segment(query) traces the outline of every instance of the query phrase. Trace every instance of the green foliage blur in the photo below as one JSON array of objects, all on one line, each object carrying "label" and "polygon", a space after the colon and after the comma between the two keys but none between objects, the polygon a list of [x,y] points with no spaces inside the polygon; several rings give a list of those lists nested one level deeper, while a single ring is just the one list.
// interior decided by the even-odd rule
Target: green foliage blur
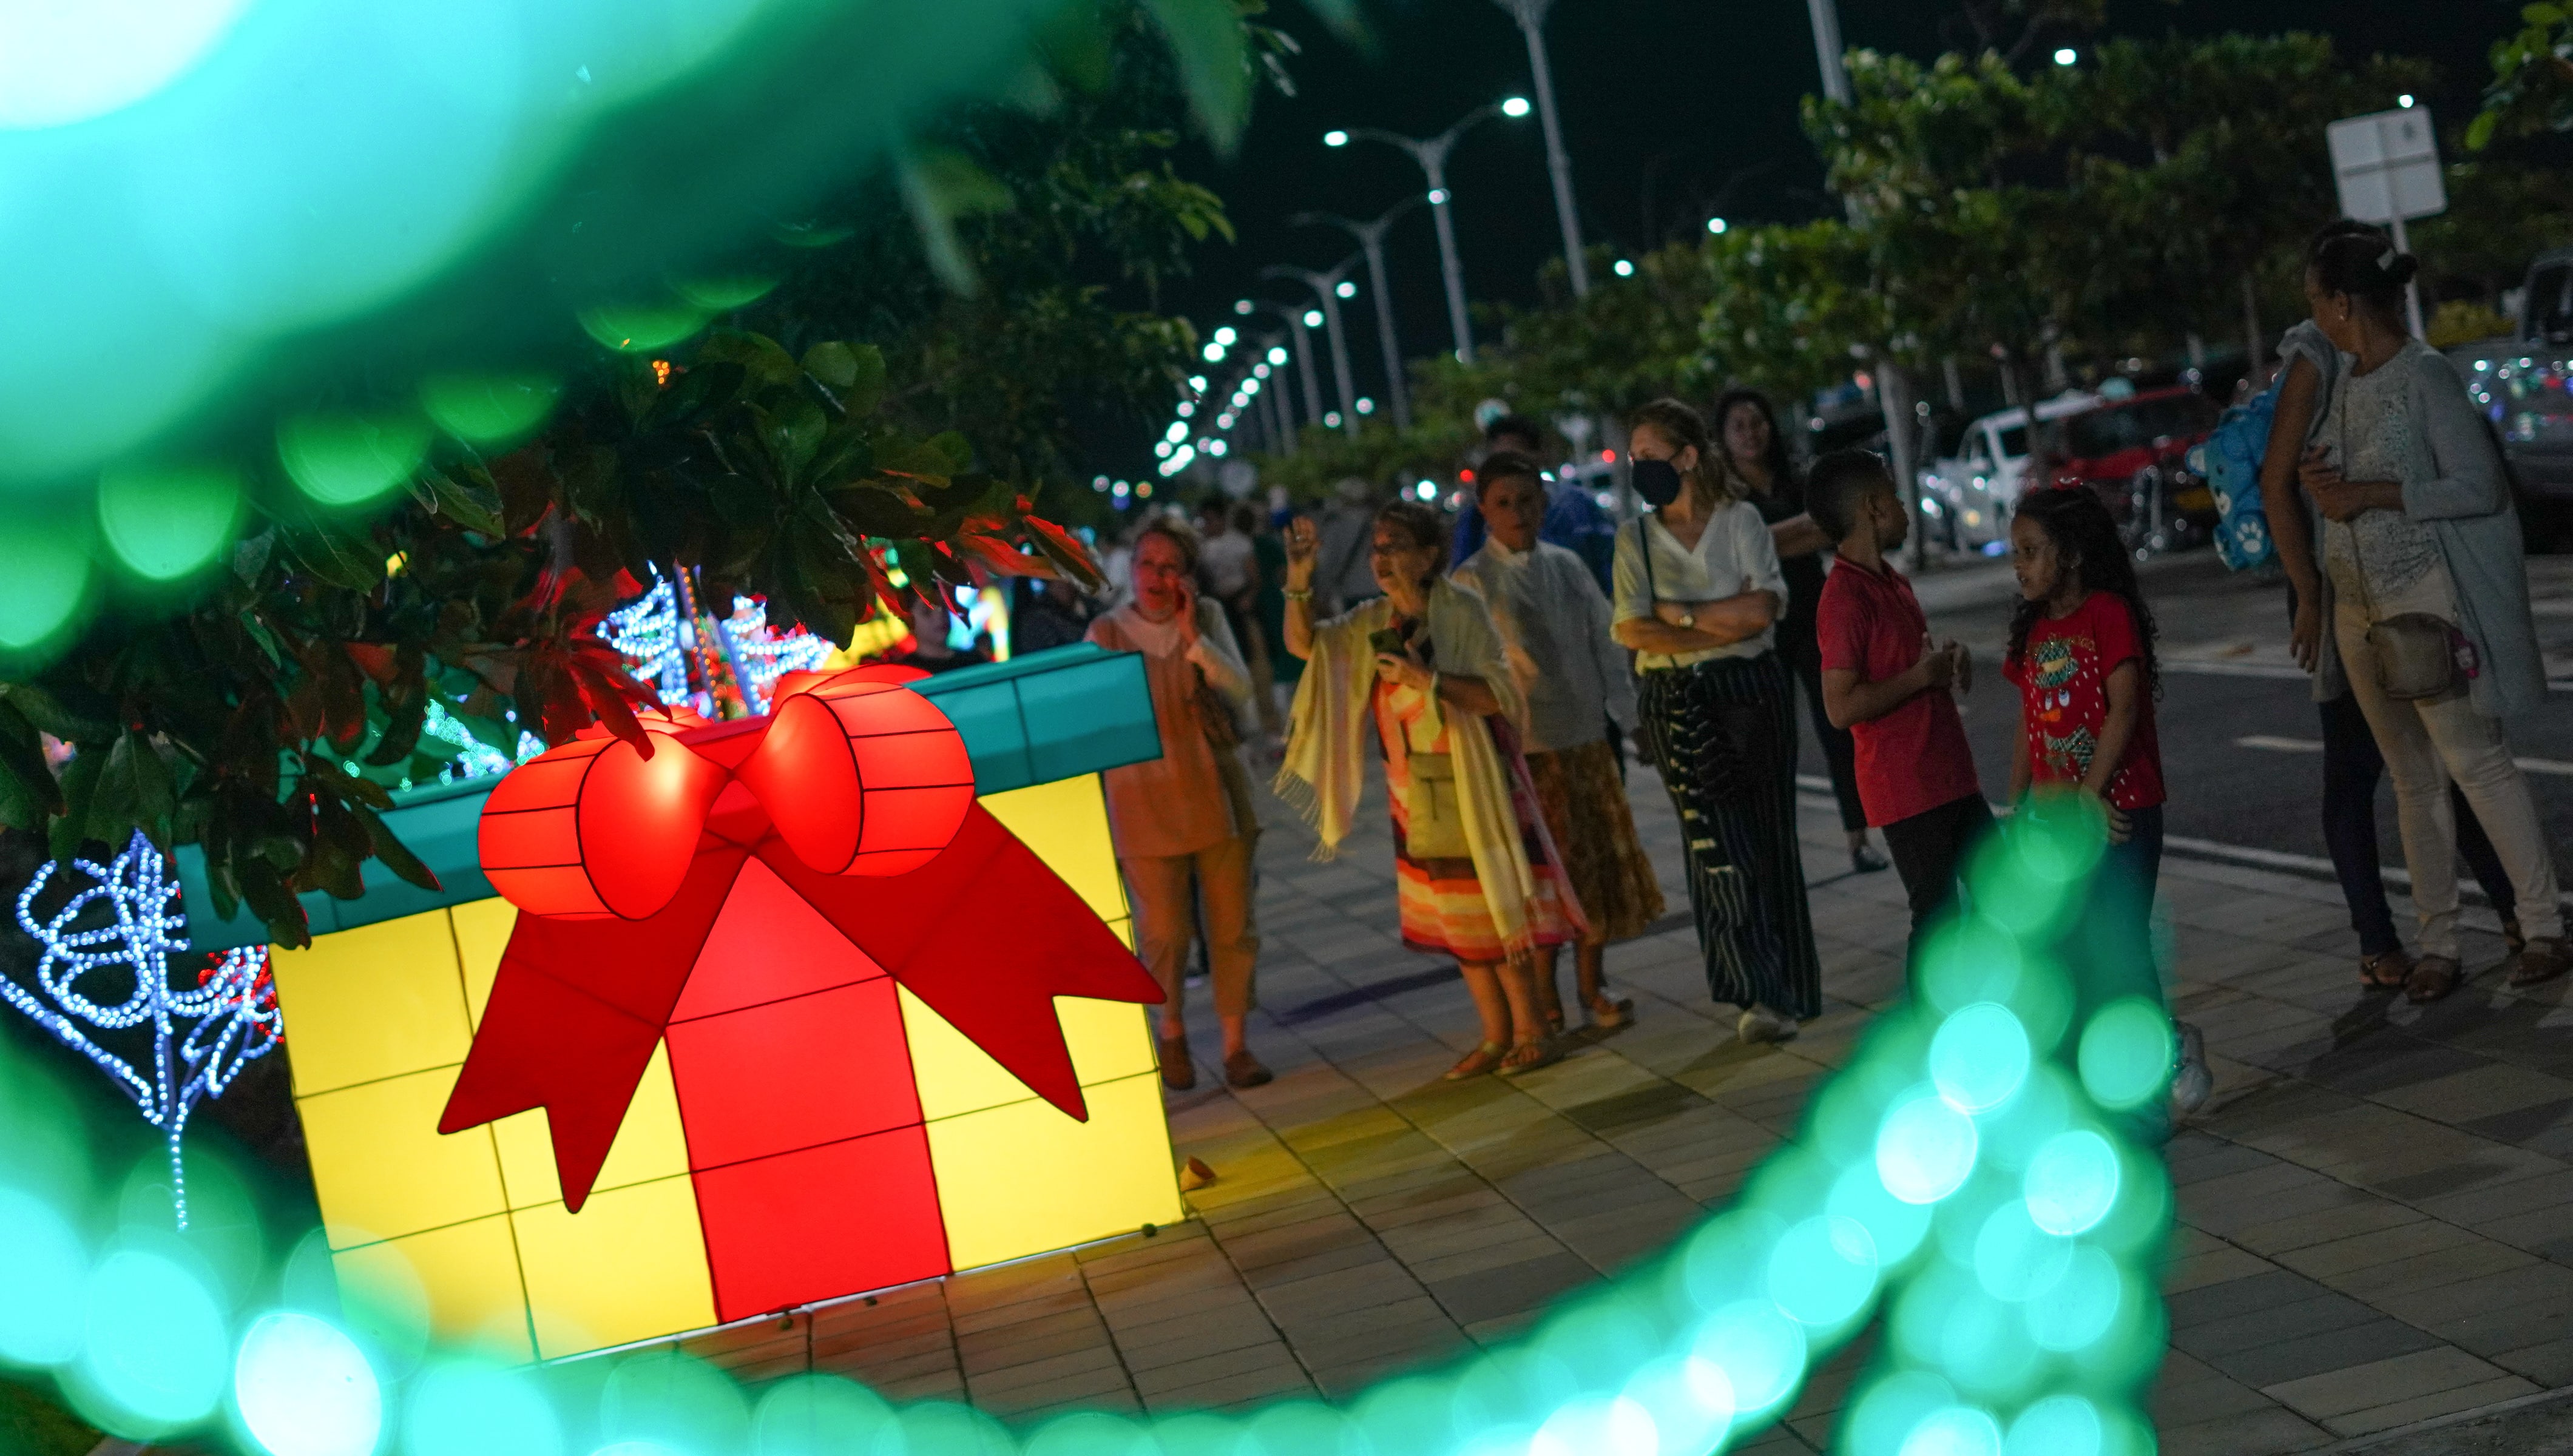
[{"label": "green foliage blur", "polygon": [[[513,430],[455,428],[386,473],[390,494],[327,504],[286,431],[238,440],[245,522],[208,567],[171,584],[124,580],[61,641],[22,653],[0,679],[0,823],[42,835],[57,856],[140,829],[158,844],[203,843],[219,917],[246,903],[282,945],[308,941],[299,892],[358,897],[366,859],[423,886],[430,876],[380,817],[403,782],[431,779],[454,750],[423,734],[431,703],[510,757],[522,728],[556,744],[593,725],[639,739],[632,705],[651,702],[595,633],[602,614],[655,570],[692,569],[709,601],[765,595],[773,615],[842,643],[884,604],[991,573],[1096,577],[1090,554],[1037,500],[1092,510],[1092,492],[1071,487],[1078,410],[1143,416],[1171,398],[1196,343],[1186,323],[1155,313],[1156,289],[1229,228],[1219,199],[1176,175],[1168,159],[1183,127],[1234,134],[1269,39],[1229,0],[1074,0],[1002,93],[919,121],[894,164],[663,299],[582,314],[599,348],[558,375],[537,364],[530,386],[477,382],[483,396],[560,393]],[[367,380],[326,387],[322,415],[367,464],[404,434],[328,401],[367,397]],[[76,750],[58,775],[47,761],[48,737]]]}]

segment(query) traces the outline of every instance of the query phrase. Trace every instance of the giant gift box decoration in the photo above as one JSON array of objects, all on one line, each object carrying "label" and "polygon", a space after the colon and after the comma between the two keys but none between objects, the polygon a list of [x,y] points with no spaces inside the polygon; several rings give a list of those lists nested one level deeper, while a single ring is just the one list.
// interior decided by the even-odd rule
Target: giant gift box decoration
[{"label": "giant gift box decoration", "polygon": [[[423,801],[423,838],[454,904],[355,925],[363,901],[319,907],[313,949],[277,952],[275,973],[325,1226],[343,1282],[425,1300],[439,1331],[543,1359],[675,1333],[1070,1245],[1182,1217],[1145,1012],[1161,994],[1134,958],[1097,772],[1160,752],[1137,660],[1081,646],[899,687],[858,671],[781,697],[773,716],[719,723],[650,723],[651,755],[604,736],[555,748],[478,793]],[[458,863],[465,812],[476,804],[473,863]]]}]

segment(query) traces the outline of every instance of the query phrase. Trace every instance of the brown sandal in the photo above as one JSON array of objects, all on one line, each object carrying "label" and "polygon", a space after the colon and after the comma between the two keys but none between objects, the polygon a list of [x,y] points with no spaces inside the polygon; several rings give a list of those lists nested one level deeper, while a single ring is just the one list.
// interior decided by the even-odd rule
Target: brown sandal
[{"label": "brown sandal", "polygon": [[1550,1039],[1515,1042],[1504,1057],[1497,1071],[1499,1077],[1514,1077],[1550,1065],[1561,1060],[1563,1055],[1558,1044]]},{"label": "brown sandal", "polygon": [[2406,999],[2413,1004],[2425,1004],[2442,999],[2454,992],[2462,982],[2460,962],[2451,957],[2431,955],[2418,958],[2404,986]]},{"label": "brown sandal", "polygon": [[2508,986],[2523,988],[2554,980],[2573,968],[2573,947],[2560,937],[2534,940],[2518,955],[2508,978]]},{"label": "brown sandal", "polygon": [[2415,964],[2401,947],[2374,956],[2362,956],[2360,963],[2360,981],[2363,987],[2380,990],[2398,990],[2405,987]]},{"label": "brown sandal", "polygon": [[1487,1074],[1500,1067],[1509,1050],[1498,1044],[1485,1042],[1443,1074],[1443,1081],[1460,1081]]},{"label": "brown sandal", "polygon": [[1592,997],[1587,1004],[1592,1029],[1603,1032],[1618,1030],[1632,1024],[1634,1020],[1634,1003],[1631,999],[1621,998],[1612,999],[1604,994]]}]

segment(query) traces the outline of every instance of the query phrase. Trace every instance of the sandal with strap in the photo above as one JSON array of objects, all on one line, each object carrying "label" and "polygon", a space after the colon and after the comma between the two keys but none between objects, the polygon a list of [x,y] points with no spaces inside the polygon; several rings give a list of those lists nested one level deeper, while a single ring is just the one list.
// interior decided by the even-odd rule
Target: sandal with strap
[{"label": "sandal with strap", "polygon": [[1561,1060],[1563,1055],[1558,1044],[1551,1038],[1517,1042],[1509,1049],[1496,1073],[1502,1077],[1513,1077],[1550,1065]]},{"label": "sandal with strap", "polygon": [[1443,1074],[1443,1081],[1460,1081],[1487,1074],[1499,1067],[1509,1051],[1500,1044],[1484,1042]]},{"label": "sandal with strap", "polygon": [[2405,984],[2405,999],[2414,1004],[2425,1004],[2442,999],[2454,992],[2462,981],[2460,962],[2451,957],[2432,955],[2419,958]]},{"label": "sandal with strap", "polygon": [[2523,988],[2554,980],[2573,968],[2573,946],[2561,938],[2543,938],[2531,941],[2516,959],[2508,979],[2510,987]]},{"label": "sandal with strap", "polygon": [[2414,967],[2413,961],[2400,947],[2372,956],[2361,956],[2359,977],[2362,987],[2379,990],[2398,990],[2404,988]]},{"label": "sandal with strap", "polygon": [[1624,998],[1611,998],[1602,993],[1591,998],[1587,1004],[1592,1029],[1601,1032],[1619,1030],[1634,1023],[1634,1001]]}]

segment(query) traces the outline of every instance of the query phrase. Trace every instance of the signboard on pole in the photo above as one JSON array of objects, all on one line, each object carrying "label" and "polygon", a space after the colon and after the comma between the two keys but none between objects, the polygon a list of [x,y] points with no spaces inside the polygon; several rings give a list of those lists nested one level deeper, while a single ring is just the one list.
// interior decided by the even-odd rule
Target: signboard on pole
[{"label": "signboard on pole", "polygon": [[[2341,213],[2352,220],[2388,225],[2396,249],[2408,252],[2405,220],[2444,213],[2447,203],[2432,123],[2426,107],[2410,106],[2331,122],[2326,130]],[[2406,298],[2411,332],[2416,338],[2424,335],[2416,285],[2407,285]]]}]

